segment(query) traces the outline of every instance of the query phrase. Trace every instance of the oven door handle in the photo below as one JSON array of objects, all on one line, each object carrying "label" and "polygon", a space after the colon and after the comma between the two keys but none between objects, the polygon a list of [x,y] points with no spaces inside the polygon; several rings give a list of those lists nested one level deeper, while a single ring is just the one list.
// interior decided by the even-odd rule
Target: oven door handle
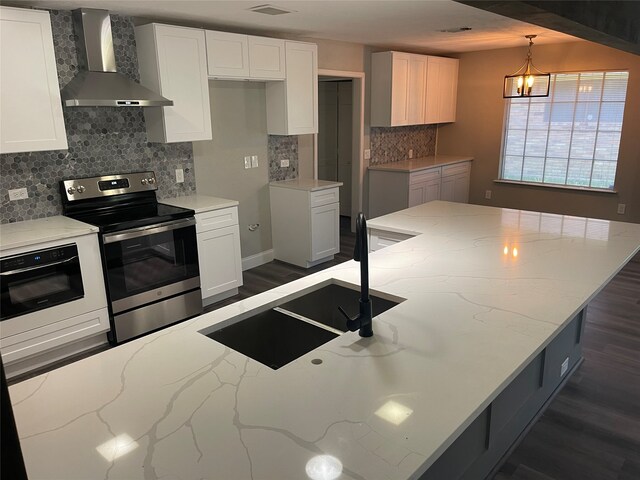
[{"label": "oven door handle", "polygon": [[150,225],[142,227],[131,229],[124,231],[111,233],[103,235],[103,243],[107,244],[158,233],[170,231],[195,225],[195,218],[188,218],[165,223]]},{"label": "oven door handle", "polygon": [[13,271],[0,272],[0,276],[8,276],[12,275],[36,270],[46,268],[71,262],[78,259],[78,255],[73,256],[66,259],[54,262],[29,267],[25,267],[20,269],[12,270]]}]

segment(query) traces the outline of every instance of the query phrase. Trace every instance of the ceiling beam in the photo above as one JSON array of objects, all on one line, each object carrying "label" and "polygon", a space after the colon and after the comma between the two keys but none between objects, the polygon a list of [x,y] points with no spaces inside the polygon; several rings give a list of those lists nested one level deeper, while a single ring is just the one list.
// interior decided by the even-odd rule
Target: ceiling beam
[{"label": "ceiling beam", "polygon": [[461,3],[504,16],[565,33],[586,40],[602,44],[640,56],[640,1],[597,1],[593,0],[579,1],[510,1],[501,0],[491,1],[455,0]]}]

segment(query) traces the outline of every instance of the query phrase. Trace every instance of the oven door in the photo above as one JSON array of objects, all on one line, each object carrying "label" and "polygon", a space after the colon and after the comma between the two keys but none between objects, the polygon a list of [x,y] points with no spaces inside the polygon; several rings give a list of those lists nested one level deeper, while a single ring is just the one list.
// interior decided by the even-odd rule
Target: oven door
[{"label": "oven door", "polygon": [[195,219],[191,218],[123,231],[103,235],[104,256],[109,299],[114,314],[191,290],[200,286],[199,276]]},{"label": "oven door", "polygon": [[1,300],[0,319],[4,320],[75,300],[84,296],[84,291],[77,247],[75,244],[61,246],[3,258],[1,264],[0,282],[1,286]]}]

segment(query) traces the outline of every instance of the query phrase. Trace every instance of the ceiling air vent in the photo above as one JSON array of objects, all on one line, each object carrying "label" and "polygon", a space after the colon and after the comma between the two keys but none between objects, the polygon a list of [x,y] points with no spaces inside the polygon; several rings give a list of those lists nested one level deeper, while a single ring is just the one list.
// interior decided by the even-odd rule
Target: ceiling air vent
[{"label": "ceiling air vent", "polygon": [[250,8],[249,10],[253,12],[260,13],[268,15],[281,15],[291,13],[294,11],[292,10],[286,10],[269,4],[265,4]]}]

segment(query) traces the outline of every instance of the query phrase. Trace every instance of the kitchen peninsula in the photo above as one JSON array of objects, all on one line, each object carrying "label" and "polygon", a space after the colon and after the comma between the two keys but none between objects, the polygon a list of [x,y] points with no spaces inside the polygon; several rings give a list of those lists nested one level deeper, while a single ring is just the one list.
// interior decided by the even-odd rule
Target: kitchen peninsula
[{"label": "kitchen peninsula", "polygon": [[[349,331],[275,371],[202,335],[234,317],[243,318],[329,283],[358,284],[359,267],[355,262],[347,262],[147,336],[9,388],[29,478],[179,478],[262,479],[339,478],[367,479],[428,477],[458,437],[468,431],[540,359],[559,380],[579,364],[579,358],[557,359],[553,353],[540,357],[573,325],[578,343],[584,307],[640,248],[640,225],[437,201],[370,220],[368,227],[413,237],[369,255],[372,293],[407,300],[373,319],[374,337],[364,339]],[[316,471],[332,472],[336,476],[316,477]],[[490,415],[486,423],[499,421],[499,415]],[[489,448],[494,440],[493,433],[485,438]],[[513,407],[522,388],[512,394]]]}]

